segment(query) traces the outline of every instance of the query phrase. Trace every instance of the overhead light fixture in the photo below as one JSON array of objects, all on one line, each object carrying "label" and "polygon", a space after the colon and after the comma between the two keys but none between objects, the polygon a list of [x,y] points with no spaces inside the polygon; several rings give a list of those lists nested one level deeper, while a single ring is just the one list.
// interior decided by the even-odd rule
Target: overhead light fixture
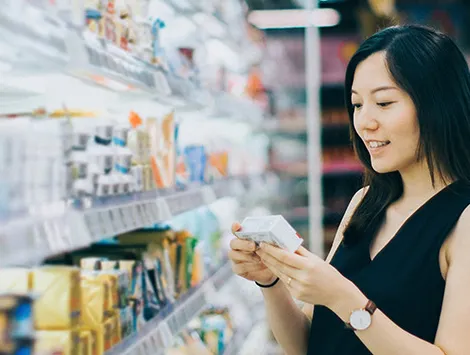
[{"label": "overhead light fixture", "polygon": [[279,29],[296,28],[319,27],[332,27],[337,25],[340,21],[341,17],[338,11],[330,8],[319,9],[307,10],[266,10],[252,11],[248,17],[248,21],[259,29]]}]

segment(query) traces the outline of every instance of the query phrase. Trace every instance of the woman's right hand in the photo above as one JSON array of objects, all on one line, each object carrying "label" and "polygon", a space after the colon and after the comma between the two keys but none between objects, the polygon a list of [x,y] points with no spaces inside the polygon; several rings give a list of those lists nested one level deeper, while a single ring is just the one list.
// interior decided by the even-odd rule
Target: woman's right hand
[{"label": "woman's right hand", "polygon": [[[264,264],[256,253],[256,245],[253,241],[243,240],[236,237],[230,241],[231,250],[229,251],[228,256],[232,263],[232,269],[234,273],[248,280],[257,282],[263,285],[268,285],[275,281],[276,277]],[[235,232],[241,231],[241,225],[235,222],[232,226],[232,232],[235,236]]]}]

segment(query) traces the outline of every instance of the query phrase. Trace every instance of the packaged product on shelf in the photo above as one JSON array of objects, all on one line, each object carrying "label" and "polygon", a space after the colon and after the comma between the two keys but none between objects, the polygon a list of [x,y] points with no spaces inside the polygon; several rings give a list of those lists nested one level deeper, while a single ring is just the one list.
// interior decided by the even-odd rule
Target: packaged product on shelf
[{"label": "packaged product on shelf", "polygon": [[133,311],[131,306],[127,306],[119,310],[119,316],[121,335],[121,339],[124,339],[129,336],[134,332],[133,325]]},{"label": "packaged product on shelf", "polygon": [[152,167],[150,164],[145,164],[147,165],[143,165],[143,191],[148,191],[153,190],[157,187],[156,182],[154,178]]},{"label": "packaged product on shelf", "polygon": [[146,267],[145,262],[143,265],[143,275],[142,273],[143,281],[142,279],[143,285],[143,292],[144,314],[144,319],[147,321],[155,317],[161,309],[162,305],[159,300],[157,296],[157,289],[153,285],[149,275],[149,271]]},{"label": "packaged product on shelf", "polygon": [[44,266],[33,269],[32,274],[32,291],[39,295],[34,305],[34,314],[36,329],[43,330],[49,330],[72,329],[79,325],[80,317],[81,300],[80,283],[80,270],[74,267],[58,266]]},{"label": "packaged product on shelf", "polygon": [[197,242],[192,236],[190,232],[186,230],[176,232],[177,247],[176,264],[175,272],[176,274],[176,285],[178,294],[186,292],[191,286],[192,270],[192,265],[194,249]]},{"label": "packaged product on shelf", "polygon": [[109,335],[109,338],[107,342],[105,342],[105,351],[108,350],[119,342],[120,342],[120,335],[118,332],[119,330],[117,324],[117,320],[115,316],[113,316],[108,318],[105,322],[105,328]]},{"label": "packaged product on shelf", "polygon": [[127,272],[129,276],[129,299],[130,305],[132,309],[133,315],[133,331],[139,331],[146,322],[144,318],[143,289],[143,269],[142,262],[138,261],[121,260],[118,261],[119,269]]},{"label": "packaged product on shelf", "polygon": [[114,310],[127,307],[128,303],[128,287],[129,283],[128,276],[127,272],[120,270],[101,270],[99,274],[98,278],[104,282],[110,283],[111,287],[111,293],[112,301],[111,308]]},{"label": "packaged product on shelf", "polygon": [[53,354],[57,353],[65,355],[82,355],[79,353],[80,347],[80,330],[68,330],[41,330],[36,332],[36,344],[35,351],[40,354]]},{"label": "packaged product on shelf", "polygon": [[157,188],[167,188],[175,186],[175,165],[176,161],[175,138],[174,112],[171,112],[163,117],[161,120],[147,118],[147,127],[149,134],[150,143],[151,163],[153,177]]},{"label": "packaged product on shelf", "polygon": [[21,340],[33,340],[35,331],[34,329],[33,314],[33,300],[31,296],[25,295],[4,293],[6,294],[0,294],[0,328],[2,336],[0,343],[14,345],[21,345]]},{"label": "packaged product on shelf", "polygon": [[8,292],[24,294],[28,293],[31,289],[31,270],[23,268],[4,268],[0,270],[0,292]]},{"label": "packaged product on shelf", "polygon": [[81,324],[88,328],[94,329],[101,324],[103,324],[109,311],[107,308],[109,301],[109,287],[99,279],[95,272],[87,272],[83,271],[81,278],[81,294],[82,298],[81,311]]},{"label": "packaged product on shelf", "polygon": [[94,355],[92,332],[90,331],[84,330],[80,330],[79,337],[80,335],[80,342],[81,350],[80,355]]},{"label": "packaged product on shelf", "polygon": [[103,15],[104,37],[107,41],[116,45],[120,44],[119,43],[119,38],[117,24],[118,18],[112,14],[108,13],[104,13]]},{"label": "packaged product on shelf", "polygon": [[94,1],[87,0],[85,4],[85,9],[86,27],[89,31],[93,33],[98,37],[102,37],[104,29],[103,30],[102,13],[100,10],[100,0],[92,0]]},{"label": "packaged product on shelf", "polygon": [[211,181],[222,178],[228,176],[228,151],[224,149],[220,148],[213,147],[208,154],[208,179]]},{"label": "packaged product on shelf", "polygon": [[162,290],[165,301],[170,303],[174,302],[174,272],[171,267],[171,264],[169,256],[168,241],[164,239],[157,242],[152,243],[148,245],[148,255],[152,260],[155,266],[156,277],[157,285],[160,284],[163,291]]},{"label": "packaged product on shelf", "polygon": [[88,257],[84,258],[80,258],[80,267],[81,269],[89,271],[100,270],[102,269],[102,263],[106,262],[106,258],[96,257]]},{"label": "packaged product on shelf", "polygon": [[160,36],[161,30],[165,28],[165,22],[158,18],[153,21],[151,29],[152,39],[152,52],[151,63],[159,65],[163,65],[163,60],[165,53],[164,49],[161,45]]},{"label": "packaged product on shelf", "polygon": [[96,352],[101,355],[112,347],[113,328],[113,324],[109,322],[104,323],[99,325],[93,329],[91,329],[94,333],[96,337]]},{"label": "packaged product on shelf", "polygon": [[186,121],[178,122],[175,133],[176,151],[176,159],[177,179],[182,187],[189,183],[203,183],[208,181],[208,160],[207,151],[205,146],[206,138],[203,134],[195,129],[194,123]]},{"label": "packaged product on shelf", "polygon": [[208,180],[207,172],[208,174],[208,157],[206,153],[206,148],[202,145],[189,145],[184,148],[184,159],[186,167],[189,172],[189,181],[196,183],[202,183]]},{"label": "packaged product on shelf", "polygon": [[114,127],[112,140],[113,142],[114,158],[113,175],[117,181],[118,185],[118,194],[125,194],[131,192],[131,186],[134,185],[130,171],[132,163],[132,152],[128,145],[129,127],[120,125],[120,126]]},{"label": "packaged product on shelf", "polygon": [[133,47],[133,50],[140,59],[151,64],[153,55],[152,40],[152,22],[144,18],[140,18],[136,19],[133,30],[135,31],[136,43]]},{"label": "packaged product on shelf", "polygon": [[[170,242],[168,238],[166,238],[162,241],[161,248],[161,256],[157,254],[158,259],[158,272],[162,274],[162,279],[164,283],[164,287],[166,290],[166,295],[170,303],[174,303],[176,295],[175,288],[175,271],[172,266],[170,255]],[[149,246],[151,252],[152,245]],[[159,248],[157,247],[157,253]]]},{"label": "packaged product on shelf", "polygon": [[164,307],[168,301],[165,288],[164,290],[162,275],[159,271],[158,266],[158,261],[156,255],[148,253],[144,253],[143,258],[144,264],[154,293],[155,293],[160,308]]},{"label": "packaged product on shelf", "polygon": [[189,173],[186,164],[185,158],[181,141],[179,134],[180,134],[180,129],[181,123],[175,120],[175,154],[176,158],[175,169],[175,182],[177,187],[184,187],[188,185],[189,181]]}]

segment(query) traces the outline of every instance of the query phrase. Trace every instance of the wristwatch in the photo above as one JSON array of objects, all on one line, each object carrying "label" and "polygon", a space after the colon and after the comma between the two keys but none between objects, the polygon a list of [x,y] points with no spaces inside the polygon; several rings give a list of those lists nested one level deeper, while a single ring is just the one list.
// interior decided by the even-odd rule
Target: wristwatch
[{"label": "wristwatch", "polygon": [[359,309],[352,311],[348,323],[346,323],[346,327],[355,331],[361,331],[365,330],[369,328],[372,322],[372,316],[376,310],[378,308],[373,301],[369,300],[365,308]]}]

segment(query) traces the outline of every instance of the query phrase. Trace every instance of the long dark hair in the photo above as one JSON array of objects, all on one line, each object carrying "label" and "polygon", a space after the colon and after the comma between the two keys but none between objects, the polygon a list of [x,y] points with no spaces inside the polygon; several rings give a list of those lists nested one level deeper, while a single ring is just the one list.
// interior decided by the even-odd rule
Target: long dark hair
[{"label": "long dark hair", "polygon": [[351,101],[352,84],[357,66],[364,60],[374,53],[384,51],[388,69],[396,84],[409,94],[416,108],[420,133],[420,140],[417,153],[418,159],[426,159],[433,185],[436,178],[470,182],[470,75],[467,63],[462,53],[454,42],[444,34],[422,26],[409,25],[390,27],[378,32],[363,42],[350,61],[346,71],[345,84],[345,100],[350,120],[350,130],[353,146],[359,158],[365,166],[364,186],[369,186],[367,193],[357,207],[344,232],[344,241],[345,245],[357,243],[363,235],[375,234],[385,214],[386,208],[403,194],[403,185],[399,172],[394,172],[379,174],[373,170],[367,149],[355,130],[353,122],[353,107]]}]

